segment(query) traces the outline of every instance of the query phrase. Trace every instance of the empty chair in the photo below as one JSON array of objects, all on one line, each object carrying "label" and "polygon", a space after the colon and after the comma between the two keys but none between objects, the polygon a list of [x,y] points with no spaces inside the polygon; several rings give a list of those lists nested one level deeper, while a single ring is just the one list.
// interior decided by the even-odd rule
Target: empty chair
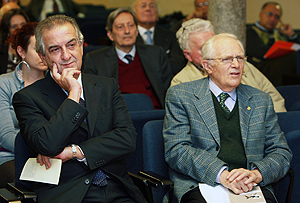
[{"label": "empty chair", "polygon": [[300,110],[300,85],[288,85],[286,86],[277,86],[276,88],[283,97],[285,100],[285,106],[288,112],[289,111],[295,111]]},{"label": "empty chair", "polygon": [[278,118],[278,122],[282,131],[286,134],[289,132],[300,129],[300,111],[287,111],[289,112],[285,112],[277,113]]},{"label": "empty chair", "polygon": [[299,185],[300,179],[300,152],[299,148],[300,144],[300,130],[297,130],[289,132],[286,135],[287,141],[291,149],[293,154],[293,158],[291,164],[291,168],[293,169],[294,173],[294,181],[293,188],[291,196],[291,203],[294,203],[299,202],[300,198],[300,192],[299,194],[300,188],[300,183]]},{"label": "empty chair", "polygon": [[154,107],[151,99],[148,95],[136,93],[132,93],[134,94],[123,94],[123,96],[128,107],[129,111],[141,111],[150,110],[154,110]]},{"label": "empty chair", "polygon": [[153,195],[153,199],[155,203],[161,203],[165,194],[169,191],[169,202],[172,202],[173,192],[173,182],[167,179],[169,178],[168,170],[168,166],[165,160],[164,155],[164,143],[162,131],[163,129],[163,120],[155,120],[147,122],[144,126],[143,131],[143,153],[144,171],[147,173],[152,174],[152,172],[164,177],[164,180],[161,176],[160,178],[165,186],[164,187],[154,188],[152,190]]},{"label": "empty chair", "polygon": [[159,120],[164,118],[165,114],[165,110],[149,110],[145,111],[131,111],[129,112],[134,126],[136,129],[137,135],[136,148],[135,153],[133,153],[130,157],[126,159],[127,170],[132,173],[137,173],[141,170],[143,169],[143,153],[142,134],[143,128],[145,124],[149,121],[154,120]]}]

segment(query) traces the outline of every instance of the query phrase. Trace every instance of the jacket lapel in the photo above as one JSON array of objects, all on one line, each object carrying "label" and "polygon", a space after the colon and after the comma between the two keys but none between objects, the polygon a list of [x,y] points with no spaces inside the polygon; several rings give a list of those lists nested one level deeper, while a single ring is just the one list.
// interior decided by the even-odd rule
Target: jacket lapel
[{"label": "jacket lapel", "polygon": [[100,97],[102,88],[96,87],[96,81],[90,80],[92,79],[87,79],[83,73],[82,75],[82,80],[84,95],[85,100],[86,104],[86,107],[89,113],[88,114],[88,120],[90,136],[94,130],[97,118],[99,111],[95,111],[95,109],[99,109],[102,110],[101,96]]},{"label": "jacket lapel", "polygon": [[194,92],[195,98],[194,103],[197,110],[200,115],[201,118],[210,132],[215,141],[220,145],[219,129],[218,128],[217,119],[216,119],[214,106],[211,93],[209,89],[208,81],[208,77],[202,80],[205,80],[204,83],[201,83],[200,88],[198,83],[195,83]]},{"label": "jacket lapel", "polygon": [[248,135],[249,129],[249,121],[251,117],[252,113],[255,108],[255,105],[252,101],[251,103],[252,94],[249,93],[243,84],[240,84],[238,88],[237,89],[237,93],[239,108],[240,123],[242,139],[244,144],[244,147],[246,147],[246,143]]},{"label": "jacket lapel", "polygon": [[67,96],[60,86],[54,81],[50,74],[50,72],[49,70],[45,77],[45,83],[48,85],[45,85],[46,88],[42,90],[44,100],[51,106],[53,107],[55,111],[56,111],[67,97]]}]

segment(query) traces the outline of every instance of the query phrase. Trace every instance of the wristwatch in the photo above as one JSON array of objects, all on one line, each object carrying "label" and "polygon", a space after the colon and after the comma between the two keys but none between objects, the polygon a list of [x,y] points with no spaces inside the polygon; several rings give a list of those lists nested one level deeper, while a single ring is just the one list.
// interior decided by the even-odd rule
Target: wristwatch
[{"label": "wristwatch", "polygon": [[74,160],[78,159],[77,158],[76,154],[77,156],[77,145],[73,144],[71,146],[72,149],[73,159]]}]

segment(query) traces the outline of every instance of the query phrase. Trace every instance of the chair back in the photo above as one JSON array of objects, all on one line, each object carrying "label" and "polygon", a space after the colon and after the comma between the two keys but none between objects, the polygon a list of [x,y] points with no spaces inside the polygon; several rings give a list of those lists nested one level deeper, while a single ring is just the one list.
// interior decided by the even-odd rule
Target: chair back
[{"label": "chair back", "polygon": [[154,108],[153,103],[151,99],[148,95],[136,93],[132,93],[134,94],[123,94],[125,101],[130,112],[131,111],[139,111],[154,110]]},{"label": "chair back", "polygon": [[132,120],[137,133],[136,148],[135,152],[129,157],[126,160],[127,170],[132,173],[137,173],[141,170],[143,169],[143,153],[142,134],[143,128],[145,124],[149,121],[154,120],[159,120],[164,118],[165,114],[165,110],[148,110],[146,111],[129,111]]},{"label": "chair back", "polygon": [[29,189],[32,189],[32,186],[31,182],[19,180],[22,170],[26,162],[30,156],[29,149],[25,141],[20,133],[18,133],[15,140],[15,181],[16,186],[24,186]]},{"label": "chair back", "polygon": [[278,122],[282,131],[286,134],[289,132],[299,129],[300,129],[300,111],[289,111],[287,112],[283,112],[277,113],[278,118]]},{"label": "chair back", "polygon": [[[144,126],[143,131],[143,155],[144,171],[150,171],[158,174],[167,178],[169,177],[168,165],[167,164],[164,157],[165,152],[164,151],[164,143],[162,131],[163,129],[163,120],[155,120],[147,122]],[[161,203],[165,194],[168,192],[168,188],[160,188],[156,189],[154,187],[152,191],[153,195],[153,199],[155,203]]]},{"label": "chair back", "polygon": [[300,110],[300,85],[287,85],[285,86],[277,86],[276,88],[281,95],[282,95],[285,100],[285,106],[288,111],[295,111]]},{"label": "chair back", "polygon": [[292,203],[297,202],[299,202],[300,198],[300,183],[299,185],[300,179],[300,152],[299,148],[300,144],[300,130],[293,130],[295,131],[288,132],[286,135],[287,141],[291,149],[293,154],[293,158],[291,162],[291,168],[293,169],[294,173],[294,181],[292,193],[291,197],[291,201]]}]

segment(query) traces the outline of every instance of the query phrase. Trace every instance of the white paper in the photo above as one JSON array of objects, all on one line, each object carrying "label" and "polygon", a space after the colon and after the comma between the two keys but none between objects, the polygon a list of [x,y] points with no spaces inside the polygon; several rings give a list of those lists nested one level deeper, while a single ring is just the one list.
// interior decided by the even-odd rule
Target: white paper
[{"label": "white paper", "polygon": [[300,44],[294,43],[291,48],[292,49],[296,51],[300,49]]},{"label": "white paper", "polygon": [[259,186],[255,187],[252,191],[238,195],[235,194],[226,188],[221,185],[220,185],[213,187],[206,184],[200,183],[199,184],[199,188],[202,195],[203,196],[207,203],[217,203],[215,202],[222,203],[266,203],[266,202],[261,191]]},{"label": "white paper", "polygon": [[46,170],[45,164],[41,166],[38,162],[37,164],[36,158],[29,158],[25,164],[21,173],[20,180],[26,180],[30,181],[46,183],[58,185],[61,171],[62,161],[61,159],[56,159],[50,158],[51,167],[50,168]]}]

